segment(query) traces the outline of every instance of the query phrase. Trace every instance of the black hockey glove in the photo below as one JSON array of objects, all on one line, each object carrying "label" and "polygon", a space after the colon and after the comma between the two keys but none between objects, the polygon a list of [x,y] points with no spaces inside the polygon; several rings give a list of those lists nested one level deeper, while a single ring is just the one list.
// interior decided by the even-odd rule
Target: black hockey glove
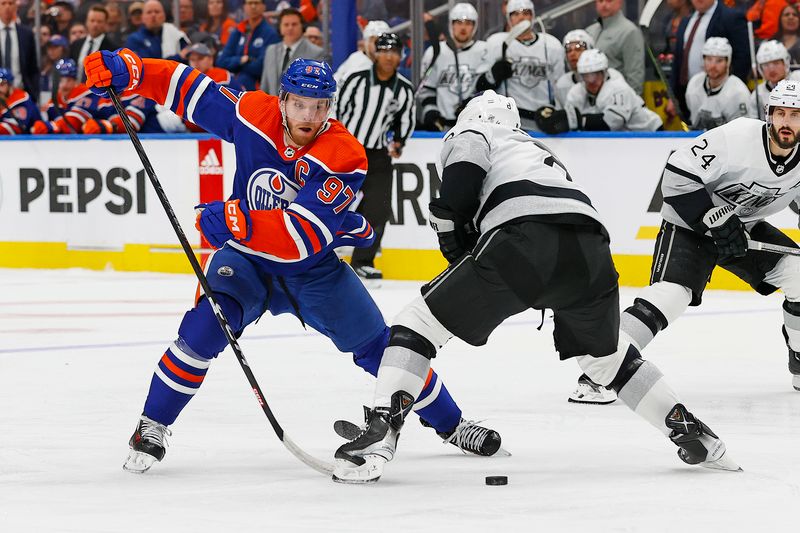
[{"label": "black hockey glove", "polygon": [[459,224],[456,220],[457,216],[451,211],[447,209],[431,203],[429,207],[430,213],[430,225],[437,233],[440,251],[448,263],[452,263],[459,259],[471,250],[474,246],[477,240],[477,232],[467,230],[463,224]]},{"label": "black hockey glove", "polygon": [[581,114],[577,109],[576,111],[577,119],[580,130],[589,131],[611,131],[608,125],[605,121],[602,113],[588,114]]},{"label": "black hockey glove", "polygon": [[508,60],[502,59],[494,63],[494,64],[491,68],[491,72],[495,82],[497,84],[509,78],[513,75],[513,66]]},{"label": "black hockey glove", "polygon": [[748,246],[748,236],[743,224],[730,205],[713,207],[703,216],[703,222],[710,232],[718,251],[720,260],[743,257],[747,254]]},{"label": "black hockey glove", "polygon": [[428,131],[444,131],[446,127],[444,120],[438,110],[434,109],[425,114],[423,118],[423,128]]},{"label": "black hockey glove", "polygon": [[541,106],[535,113],[534,119],[538,127],[545,133],[553,135],[568,132],[570,128],[566,110],[557,110],[551,106]]}]

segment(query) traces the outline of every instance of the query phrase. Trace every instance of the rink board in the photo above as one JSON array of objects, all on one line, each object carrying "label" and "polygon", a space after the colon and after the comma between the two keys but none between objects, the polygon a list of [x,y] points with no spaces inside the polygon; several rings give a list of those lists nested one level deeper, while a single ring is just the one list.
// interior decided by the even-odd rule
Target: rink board
[{"label": "rink board", "polygon": [[[65,135],[0,141],[0,267],[110,269],[124,271],[187,272],[191,271],[139,160],[126,136],[71,138]],[[663,133],[653,134],[574,134],[543,139],[568,168],[573,179],[585,189],[605,222],[612,239],[612,249],[622,285],[639,286],[648,284],[651,253],[660,221],[660,176],[670,152],[693,139],[695,133]],[[394,162],[393,215],[383,240],[383,252],[376,263],[389,279],[431,279],[445,267],[433,232],[427,225],[427,204],[439,190],[441,170],[438,158],[442,135],[418,133],[409,142],[402,157]],[[143,136],[143,143],[178,218],[192,245],[200,249],[200,234],[194,229],[194,204],[220,198],[231,189],[235,159],[233,146],[208,136],[189,135]],[[800,239],[797,214],[787,210],[770,221],[796,239]],[[715,273],[711,287],[729,289],[746,288],[743,283],[723,271]]]}]

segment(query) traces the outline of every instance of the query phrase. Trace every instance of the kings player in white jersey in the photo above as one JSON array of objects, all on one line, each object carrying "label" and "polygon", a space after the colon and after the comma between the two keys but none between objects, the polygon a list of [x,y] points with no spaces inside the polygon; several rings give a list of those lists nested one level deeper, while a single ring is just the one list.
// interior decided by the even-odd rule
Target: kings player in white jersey
[{"label": "kings player in white jersey", "polygon": [[751,94],[748,110],[748,116],[764,120],[764,104],[768,99],[770,93],[780,80],[786,79],[795,81],[800,80],[800,72],[791,72],[789,68],[791,58],[786,48],[781,42],[774,40],[762,42],[756,54],[758,69],[764,79]]},{"label": "kings player in white jersey", "polygon": [[[565,71],[564,62],[564,51],[558,39],[546,33],[536,33],[531,29],[522,34],[515,40],[506,46],[505,41],[509,33],[504,32],[496,33],[487,39],[488,54],[487,59],[479,71],[480,76],[477,85],[478,91],[491,89],[514,98],[519,108],[523,129],[530,130],[543,131],[537,121],[538,114],[550,115],[556,106],[555,93],[555,84]],[[510,28],[525,20],[533,22],[534,6],[532,0],[509,0],[506,7],[507,18]]]},{"label": "kings player in white jersey", "polygon": [[[571,178],[565,167],[548,148],[520,129],[520,117],[513,99],[488,91],[468,102],[456,125],[445,137],[441,158],[443,169],[440,197],[430,203],[430,221],[439,238],[440,249],[451,266],[421,289],[422,294],[397,315],[379,370],[373,406],[368,415],[366,431],[337,450],[334,480],[346,483],[375,482],[382,473],[384,464],[393,458],[403,420],[423,386],[430,360],[454,336],[474,346],[484,345],[492,331],[506,319],[531,308],[554,310],[554,344],[562,360],[574,358],[589,376],[614,389],[632,410],[665,434],[679,447],[678,454],[684,462],[715,468],[738,470],[720,439],[686,409],[654,364],[643,360],[635,346],[619,337],[618,276],[611,258],[608,235],[589,197]],[[465,227],[478,228],[476,244]]]},{"label": "kings player in white jersey", "polygon": [[582,52],[577,64],[577,71],[582,81],[570,89],[566,101],[566,109],[571,129],[594,131],[655,131],[663,128],[662,120],[656,113],[648,109],[642,99],[627,83],[623,77],[612,78],[609,72],[608,59],[604,53],[596,48]]},{"label": "kings player in white jersey", "polygon": [[[649,287],[642,290],[631,306],[622,314],[621,329],[637,349],[643,350],[658,333],[672,323],[690,306],[700,305],[704,289],[715,266],[719,265],[746,282],[760,294],[767,295],[780,289],[785,297],[783,304],[783,335],[788,347],[789,365],[794,389],[800,390],[800,257],[748,249],[748,239],[797,248],[793,240],[767,222],[765,218],[778,213],[800,197],[800,151],[797,144],[800,131],[800,83],[783,79],[770,93],[766,106],[767,122],[743,117],[705,133],[671,155],[664,170],[662,188],[664,203],[661,211],[663,222],[656,242]],[[589,403],[608,403],[592,401],[597,391],[608,396],[610,391],[594,388],[582,375],[577,392],[569,399]]]},{"label": "kings player in white jersey", "polygon": [[727,38],[720,37],[709,37],[703,45],[704,71],[696,74],[689,80],[685,95],[687,106],[690,112],[692,127],[699,130],[710,129],[729,122],[739,117],[748,116],[748,104],[750,100],[750,93],[743,81],[734,75],[730,75],[730,66],[732,55],[732,48]]},{"label": "kings player in white jersey", "polygon": [[487,46],[485,41],[474,39],[478,21],[478,13],[472,5],[467,3],[457,3],[449,12],[449,32],[454,49],[447,45],[437,42],[428,48],[423,56],[422,67],[423,80],[418,95],[419,103],[422,110],[422,125],[424,129],[432,131],[443,131],[454,125],[458,110],[475,92],[478,68],[486,61]]}]

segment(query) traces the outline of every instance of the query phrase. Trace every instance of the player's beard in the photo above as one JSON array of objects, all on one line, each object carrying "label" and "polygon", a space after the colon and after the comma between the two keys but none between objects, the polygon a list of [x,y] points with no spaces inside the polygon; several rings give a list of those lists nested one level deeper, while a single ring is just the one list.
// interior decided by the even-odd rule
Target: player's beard
[{"label": "player's beard", "polygon": [[316,137],[323,125],[323,123],[308,122],[297,122],[291,121],[287,126],[287,132],[292,142],[301,147],[305,146],[311,142]]},{"label": "player's beard", "polygon": [[792,128],[786,127],[782,128],[781,131],[787,131],[791,132],[791,140],[787,142],[782,140],[779,134],[778,130],[776,130],[774,124],[770,124],[770,136],[775,144],[780,148],[786,150],[791,149],[795,147],[798,141],[797,135],[797,131],[790,129]]}]

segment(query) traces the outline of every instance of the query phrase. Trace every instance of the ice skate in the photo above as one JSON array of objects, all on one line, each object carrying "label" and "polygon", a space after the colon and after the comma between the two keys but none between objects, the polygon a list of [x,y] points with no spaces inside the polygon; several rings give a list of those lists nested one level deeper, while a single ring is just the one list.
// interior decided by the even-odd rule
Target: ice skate
[{"label": "ice skate", "polygon": [[[478,425],[479,421],[467,420],[462,417],[456,428],[449,432],[437,432],[437,435],[442,438],[444,443],[450,443],[462,450],[464,452],[487,457],[496,455],[509,455],[511,454],[501,448],[501,436],[495,431]],[[423,419],[419,418],[421,424],[425,427],[433,427]]]},{"label": "ice skate", "polygon": [[792,382],[794,390],[800,391],[800,353],[797,352],[789,348],[789,362],[788,366],[790,371],[792,375]]},{"label": "ice skate", "polygon": [[165,455],[167,443],[166,436],[171,435],[171,429],[142,415],[136,429],[129,441],[130,450],[128,458],[123,466],[124,470],[135,473],[145,473],[157,461],[161,461]]},{"label": "ice skate", "polygon": [[701,421],[697,419],[681,404],[676,404],[665,419],[665,424],[672,430],[669,437],[679,448],[678,455],[683,462],[692,465],[699,465],[707,468],[732,471],[742,471],[741,467],[733,461],[726,452],[726,447],[723,441]]},{"label": "ice skate", "polygon": [[579,377],[577,387],[567,400],[572,403],[592,404],[603,405],[613,403],[617,398],[616,393],[612,390],[593,382],[585,373]]},{"label": "ice skate", "polygon": [[356,438],[338,448],[335,454],[335,466],[332,478],[334,482],[353,484],[373,483],[378,481],[383,471],[383,465],[393,459],[405,414],[413,402],[413,397],[403,391],[398,391],[392,397],[391,407],[377,407],[369,411],[366,427]]}]

